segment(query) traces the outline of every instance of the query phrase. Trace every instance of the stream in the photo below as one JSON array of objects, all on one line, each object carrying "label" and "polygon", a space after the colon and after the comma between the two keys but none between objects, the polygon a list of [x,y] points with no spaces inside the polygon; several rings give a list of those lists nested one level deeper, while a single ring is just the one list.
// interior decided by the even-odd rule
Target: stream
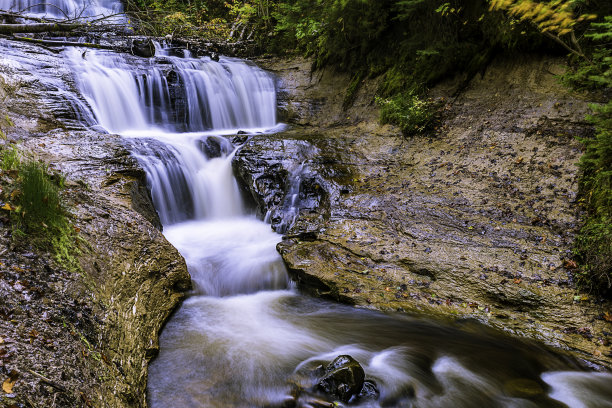
[{"label": "stream", "polygon": [[[446,324],[420,317],[384,314],[303,296],[295,288],[275,247],[282,239],[246,205],[232,170],[232,159],[250,134],[280,132],[287,126],[277,123],[275,77],[247,61],[223,57],[219,61],[194,57],[186,50],[181,56],[159,45],[155,59],[145,59],[98,50],[68,49],[62,53],[73,74],[77,87],[91,110],[84,123],[100,131],[120,134],[146,171],[152,197],[164,228],[164,235],[184,256],[193,280],[193,290],[166,325],[160,337],[161,352],[149,367],[148,403],[152,408],[325,406],[335,399],[315,391],[317,368],[342,355],[350,355],[360,363],[376,391],[352,400],[346,405],[376,407],[612,407],[612,375],[588,371],[580,363],[537,344],[505,336],[470,320]],[[18,9],[32,6],[38,2],[17,1]],[[286,211],[299,212],[291,202]],[[103,6],[109,9],[115,3],[106,1]]]}]

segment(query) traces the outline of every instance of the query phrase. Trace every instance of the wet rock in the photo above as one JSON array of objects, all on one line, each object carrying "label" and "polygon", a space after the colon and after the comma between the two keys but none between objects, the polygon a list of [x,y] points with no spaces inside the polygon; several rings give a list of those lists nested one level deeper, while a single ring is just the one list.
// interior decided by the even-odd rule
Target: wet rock
[{"label": "wet rock", "polygon": [[204,139],[197,141],[199,149],[205,154],[207,158],[211,159],[221,157],[229,153],[233,147],[231,145],[225,138],[211,136]]},{"label": "wet rock", "polygon": [[379,399],[380,393],[375,382],[370,380],[365,380],[363,384],[362,388],[358,395],[358,399],[360,402],[365,401],[373,401]]},{"label": "wet rock", "polygon": [[132,40],[131,51],[133,55],[145,58],[150,58],[155,56],[155,46],[150,38],[143,39],[136,39]]},{"label": "wet rock", "polygon": [[241,145],[245,143],[248,139],[248,135],[238,135],[240,136],[235,136],[231,138],[231,141],[233,145]]},{"label": "wet rock", "polygon": [[346,402],[359,395],[362,390],[364,384],[365,374],[363,369],[359,363],[350,356],[346,355],[341,355],[336,358],[325,368],[325,372],[316,385],[315,389],[338,398],[342,401]]}]

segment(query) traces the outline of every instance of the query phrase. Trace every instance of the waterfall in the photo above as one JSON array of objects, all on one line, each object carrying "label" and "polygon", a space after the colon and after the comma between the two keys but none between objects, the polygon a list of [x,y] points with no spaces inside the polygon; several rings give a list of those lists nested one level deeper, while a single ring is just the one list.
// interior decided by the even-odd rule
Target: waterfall
[{"label": "waterfall", "polygon": [[107,16],[123,12],[123,7],[121,1],[117,0],[8,0],[8,10],[16,12],[22,12],[31,15],[51,18],[66,19]]},{"label": "waterfall", "polygon": [[73,49],[66,51],[81,92],[91,107],[98,124],[109,131],[131,137],[132,150],[147,172],[153,199],[163,224],[168,225],[183,221],[238,216],[244,213],[238,187],[232,173],[231,161],[234,148],[228,140],[218,134],[236,133],[238,129],[256,130],[275,127],[276,123],[276,97],[274,79],[263,70],[235,59],[225,58],[218,62],[205,58],[200,59],[163,56],[158,59],[145,60],[108,52]]},{"label": "waterfall", "polygon": [[223,58],[218,62],[205,58],[192,58],[187,52],[185,58],[173,57],[158,45],[159,58],[147,60],[108,52],[73,50],[65,51],[75,73],[77,85],[90,106],[99,125],[109,131],[123,135],[133,154],[145,169],[153,201],[165,229],[165,235],[184,255],[190,270],[196,293],[211,296],[224,296],[288,287],[288,278],[283,263],[275,249],[279,236],[273,233],[268,225],[246,214],[239,188],[233,175],[231,163],[236,148],[223,136],[245,129],[251,132],[274,127],[276,123],[276,96],[274,79],[265,71],[237,59]]},{"label": "waterfall", "polygon": [[81,91],[89,103],[100,125],[111,132],[124,134],[129,131],[156,130],[168,132],[200,132],[205,131],[230,132],[242,129],[270,128],[276,126],[276,94],[274,79],[264,71],[254,66],[233,58],[222,58],[217,62],[207,58],[182,58],[165,55],[154,59],[146,60],[107,52],[75,50],[65,52],[74,67]]}]

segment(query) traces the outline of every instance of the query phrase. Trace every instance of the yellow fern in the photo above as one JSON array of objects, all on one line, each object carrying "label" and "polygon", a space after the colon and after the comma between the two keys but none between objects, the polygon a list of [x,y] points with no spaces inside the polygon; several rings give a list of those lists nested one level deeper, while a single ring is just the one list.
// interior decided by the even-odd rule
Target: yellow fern
[{"label": "yellow fern", "polygon": [[575,16],[572,9],[571,2],[567,0],[556,0],[545,2],[539,2],[531,0],[491,0],[490,5],[490,10],[497,10],[506,11],[509,15],[522,21],[529,21],[536,25],[539,30],[544,33],[548,32],[559,36],[571,33],[575,25],[584,20],[596,18],[592,15],[587,15]]}]

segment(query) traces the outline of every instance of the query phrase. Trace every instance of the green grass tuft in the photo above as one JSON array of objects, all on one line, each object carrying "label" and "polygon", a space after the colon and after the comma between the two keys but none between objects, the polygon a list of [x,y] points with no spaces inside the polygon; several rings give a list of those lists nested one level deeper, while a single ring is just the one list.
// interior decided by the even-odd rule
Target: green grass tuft
[{"label": "green grass tuft", "polygon": [[56,174],[52,174],[44,164],[34,160],[21,160],[16,147],[0,149],[0,167],[5,172],[10,172],[9,177],[12,181],[8,187],[2,191],[1,201],[5,202],[7,207],[2,210],[9,212],[11,224],[13,241],[18,245],[28,244],[42,250],[49,250],[54,256],[57,262],[70,270],[78,270],[76,236],[72,226],[68,220],[66,211],[62,203],[60,192],[63,185],[63,178]]}]

